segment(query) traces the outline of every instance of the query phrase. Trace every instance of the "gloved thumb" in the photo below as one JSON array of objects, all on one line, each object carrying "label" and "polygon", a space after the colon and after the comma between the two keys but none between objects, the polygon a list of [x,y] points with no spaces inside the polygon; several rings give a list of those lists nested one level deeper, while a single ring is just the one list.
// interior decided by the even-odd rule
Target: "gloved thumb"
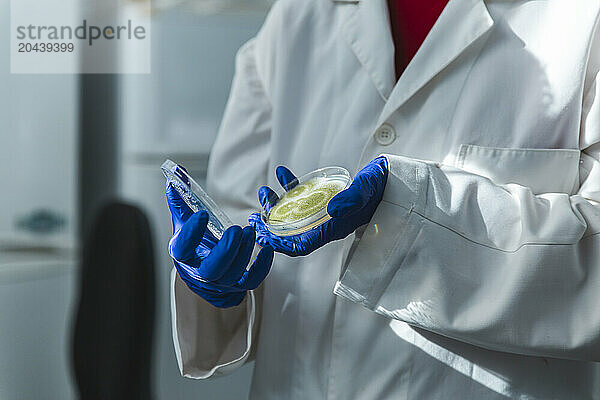
[{"label": "gloved thumb", "polygon": [[193,259],[196,255],[195,251],[202,241],[207,225],[209,217],[206,211],[199,211],[191,216],[181,228],[174,234],[169,243],[169,253],[176,261],[184,262]]},{"label": "gloved thumb", "polygon": [[342,191],[332,198],[329,202],[327,207],[327,211],[330,216],[334,218],[349,216],[362,209],[368,202],[369,198],[368,193],[365,193],[365,188],[355,182],[353,182],[348,189]]},{"label": "gloved thumb", "polygon": [[261,205],[266,211],[268,213],[272,207],[276,204],[279,199],[278,195],[270,188],[267,186],[262,186],[258,191],[258,198]]},{"label": "gloved thumb", "polygon": [[386,156],[379,156],[371,161],[363,168],[358,172],[349,188],[339,193],[331,199],[328,205],[327,211],[333,218],[337,218],[351,215],[361,210],[370,202],[375,199],[378,205],[385,188],[388,172],[388,164]]},{"label": "gloved thumb", "polygon": [[288,191],[294,188],[298,183],[298,181],[296,177],[287,167],[283,166],[278,166],[276,169],[276,175],[278,180],[280,184],[284,189],[284,190]]},{"label": "gloved thumb", "polygon": [[171,183],[167,183],[166,190],[166,195],[167,203],[171,213],[173,223],[173,227],[174,233],[181,228],[181,227],[194,213],[186,203]]}]

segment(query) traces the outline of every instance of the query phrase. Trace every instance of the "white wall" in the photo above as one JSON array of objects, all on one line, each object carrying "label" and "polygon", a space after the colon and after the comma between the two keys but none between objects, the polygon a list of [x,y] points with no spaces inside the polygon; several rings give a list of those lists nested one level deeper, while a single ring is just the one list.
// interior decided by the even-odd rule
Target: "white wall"
[{"label": "white wall", "polygon": [[[0,240],[22,233],[15,230],[15,219],[36,209],[47,208],[67,218],[68,226],[60,237],[71,242],[74,234],[76,211],[76,139],[78,102],[77,93],[77,77],[73,75],[26,75],[10,74],[10,25],[9,0],[0,0],[0,97],[0,182],[2,189],[0,199]],[[32,238],[39,243],[47,238]]]},{"label": "white wall", "polygon": [[[78,107],[77,90],[77,77],[72,75],[10,75],[10,0],[0,0],[0,120],[0,382],[0,400],[38,399],[67,400],[74,397],[68,365],[68,347],[73,286],[73,252],[77,212],[76,208],[77,118]],[[48,209],[64,217],[68,224],[59,234],[37,235],[18,230],[15,226],[16,220],[40,208]],[[51,249],[39,249],[45,245]]]}]

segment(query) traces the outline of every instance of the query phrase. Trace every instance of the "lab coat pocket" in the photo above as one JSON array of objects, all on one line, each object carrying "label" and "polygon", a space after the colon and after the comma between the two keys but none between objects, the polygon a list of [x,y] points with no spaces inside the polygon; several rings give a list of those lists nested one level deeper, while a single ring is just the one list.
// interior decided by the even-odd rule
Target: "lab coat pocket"
[{"label": "lab coat pocket", "polygon": [[460,148],[454,166],[469,172],[489,178],[496,184],[501,185],[513,183],[530,188],[534,194],[551,193],[563,193],[572,194],[576,193],[579,187],[579,165],[580,151],[575,149],[506,148],[490,147],[462,144]]}]

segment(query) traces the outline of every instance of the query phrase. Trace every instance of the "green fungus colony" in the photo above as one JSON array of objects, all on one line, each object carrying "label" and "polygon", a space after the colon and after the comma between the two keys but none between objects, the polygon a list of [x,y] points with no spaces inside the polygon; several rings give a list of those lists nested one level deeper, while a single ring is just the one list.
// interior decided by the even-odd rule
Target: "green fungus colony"
[{"label": "green fungus colony", "polygon": [[345,182],[318,177],[298,185],[293,189],[286,193],[271,210],[268,216],[269,223],[276,224],[281,224],[292,223],[315,214],[325,208],[330,200],[345,187]]}]

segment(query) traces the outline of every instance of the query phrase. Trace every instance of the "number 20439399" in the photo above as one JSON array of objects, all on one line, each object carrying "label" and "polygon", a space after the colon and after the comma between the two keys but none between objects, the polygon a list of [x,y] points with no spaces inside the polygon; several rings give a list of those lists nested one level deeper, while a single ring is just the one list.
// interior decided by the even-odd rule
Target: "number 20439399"
[{"label": "number 20439399", "polygon": [[33,53],[31,52],[40,53],[72,53],[75,49],[74,43],[55,43],[47,42],[35,43],[21,42],[17,44],[17,48],[19,53]]}]

